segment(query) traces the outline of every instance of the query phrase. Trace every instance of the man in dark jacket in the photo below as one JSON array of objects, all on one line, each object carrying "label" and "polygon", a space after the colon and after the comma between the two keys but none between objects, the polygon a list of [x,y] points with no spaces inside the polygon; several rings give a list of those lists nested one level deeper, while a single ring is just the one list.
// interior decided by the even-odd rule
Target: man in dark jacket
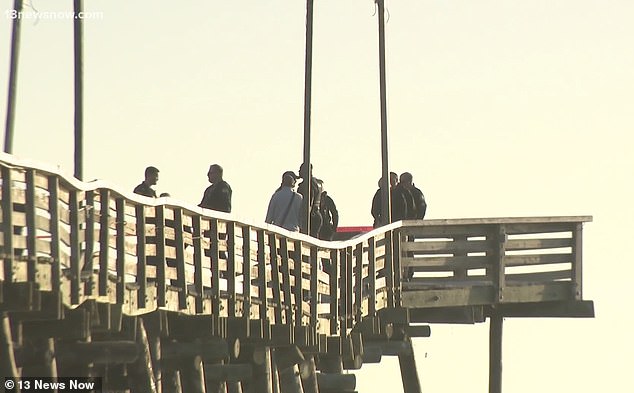
[{"label": "man in dark jacket", "polygon": [[[406,209],[406,202],[404,198],[401,194],[394,194],[394,188],[398,182],[398,175],[394,172],[390,172],[390,186],[391,212],[392,222],[397,221],[403,217],[404,217]],[[371,210],[371,213],[374,219],[374,229],[380,226],[390,224],[382,216],[382,203],[381,188],[383,183],[380,178],[379,183],[379,188],[376,192],[373,198]],[[395,219],[396,216],[399,219]]]},{"label": "man in dark jacket", "polygon": [[411,207],[408,205],[407,219],[422,219],[425,217],[427,206],[424,195],[421,190],[416,187],[413,182],[413,176],[408,172],[404,172],[400,177],[399,185],[402,185],[403,188],[407,190],[411,196]]},{"label": "man in dark jacket", "polygon": [[[301,229],[302,233],[307,233],[306,228],[306,219],[305,214],[306,208],[306,204],[310,204],[310,236],[318,237],[323,223],[323,219],[321,213],[321,197],[323,190],[323,181],[312,176],[312,163],[310,166],[310,171],[306,170],[304,164],[301,164],[299,171],[299,177],[302,178],[302,182],[298,186],[298,193],[302,195],[303,199],[303,203],[301,213]],[[308,183],[310,178],[310,196],[307,195]]]},{"label": "man in dark jacket", "polygon": [[149,197],[157,197],[155,190],[151,187],[156,185],[158,181],[159,175],[159,171],[155,166],[150,166],[145,169],[144,177],[144,181],[139,184],[132,192]]},{"label": "man in dark jacket", "polygon": [[338,226],[339,217],[337,209],[335,204],[333,200],[325,190],[321,197],[321,215],[323,220],[321,229],[319,234],[319,238],[323,240],[332,240]]},{"label": "man in dark jacket", "polygon": [[231,202],[232,192],[231,188],[227,182],[223,180],[223,169],[219,164],[214,164],[210,166],[208,173],[208,179],[211,184],[205,191],[202,200],[198,206],[209,209],[230,213],[231,211]]}]

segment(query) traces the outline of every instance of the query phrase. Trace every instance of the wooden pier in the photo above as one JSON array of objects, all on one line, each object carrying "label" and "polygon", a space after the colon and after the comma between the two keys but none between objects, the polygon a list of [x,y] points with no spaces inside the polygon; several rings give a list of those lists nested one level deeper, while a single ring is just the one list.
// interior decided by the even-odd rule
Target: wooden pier
[{"label": "wooden pier", "polygon": [[358,370],[366,363],[379,363],[384,355],[399,357],[405,393],[421,391],[411,342],[413,338],[430,336],[433,323],[478,323],[491,320],[490,392],[501,392],[501,338],[503,317],[593,317],[593,304],[582,297],[582,226],[591,216],[407,221],[395,223],[347,241],[326,242],[271,226],[238,221],[229,215],[195,207],[170,204],[169,198],[156,200],[118,191],[101,182],[86,183],[61,175],[57,170],[20,161],[7,154],[0,155],[1,180],[0,291],[1,330],[0,367],[3,376],[101,376],[105,391],[160,392],[355,392],[355,375],[344,370]]}]

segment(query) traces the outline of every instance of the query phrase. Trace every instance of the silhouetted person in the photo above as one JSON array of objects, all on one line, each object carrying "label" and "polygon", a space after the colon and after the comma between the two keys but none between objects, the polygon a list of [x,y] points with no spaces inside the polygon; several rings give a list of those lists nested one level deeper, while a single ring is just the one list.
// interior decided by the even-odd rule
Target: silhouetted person
[{"label": "silhouetted person", "polygon": [[[394,190],[398,182],[398,175],[394,172],[390,172],[390,187],[391,211],[392,223],[401,219],[406,215],[406,201],[402,193],[395,193]],[[383,185],[381,178],[378,183],[379,187],[374,196],[372,202],[371,212],[374,219],[374,228],[388,224],[387,218],[382,217],[382,201],[381,188]]]},{"label": "silhouetted person", "polygon": [[209,209],[230,213],[231,211],[231,204],[232,192],[231,188],[227,182],[223,180],[223,169],[219,164],[214,164],[209,167],[208,175],[207,173],[208,179],[211,184],[205,191],[202,200],[198,206]]},{"label": "silhouetted person", "polygon": [[[408,219],[414,214],[415,209],[415,205],[414,198],[409,188],[406,187],[403,183],[399,182],[392,190],[393,199],[392,212],[392,222]],[[396,200],[399,203],[395,203]]]},{"label": "silhouetted person", "polygon": [[326,191],[323,191],[321,198],[321,206],[322,226],[319,234],[319,238],[323,240],[332,240],[338,226],[339,217],[337,209],[334,200],[330,197]]},{"label": "silhouetted person", "polygon": [[150,197],[157,197],[155,190],[151,187],[157,184],[159,177],[159,171],[156,167],[150,166],[145,169],[144,181],[134,188],[134,193]]},{"label": "silhouetted person", "polygon": [[[320,210],[321,204],[321,195],[323,191],[323,181],[312,176],[312,163],[310,169],[310,175],[302,163],[299,172],[299,176],[302,180],[298,187],[298,192],[302,195],[303,199],[300,222],[301,224],[302,232],[306,233],[306,219],[304,215],[306,204],[310,204],[310,235],[314,237],[318,237],[323,221]],[[311,182],[310,191],[310,197],[307,196],[307,182],[309,178]]]},{"label": "silhouetted person", "polygon": [[273,195],[270,200],[267,211],[265,222],[279,226],[291,231],[299,231],[300,227],[300,216],[303,196],[294,191],[296,180],[296,175],[291,171],[286,171],[282,177],[282,182],[280,186]]},{"label": "silhouetted person", "polygon": [[412,205],[411,210],[408,205],[407,219],[422,219],[425,217],[427,206],[424,195],[421,190],[416,187],[413,182],[413,176],[408,172],[401,173],[399,185],[408,190],[412,197]]}]

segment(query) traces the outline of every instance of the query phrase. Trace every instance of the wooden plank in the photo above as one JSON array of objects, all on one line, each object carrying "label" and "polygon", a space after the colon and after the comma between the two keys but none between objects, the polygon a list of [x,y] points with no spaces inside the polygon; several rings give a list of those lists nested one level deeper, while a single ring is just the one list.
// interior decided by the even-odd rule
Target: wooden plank
[{"label": "wooden plank", "polygon": [[58,203],[58,192],[59,186],[57,176],[52,175],[48,177],[49,205],[48,209],[50,216],[50,233],[51,237],[50,242],[50,255],[53,261],[51,269],[52,271],[51,278],[52,288],[60,288],[61,273],[60,264],[60,236],[58,214],[59,216]]},{"label": "wooden plank", "polygon": [[183,213],[181,208],[174,208],[173,213],[174,213],[175,239],[176,263],[177,275],[176,286],[180,290],[178,295],[179,303],[179,309],[187,309],[187,282],[185,268],[184,246],[183,241]]},{"label": "wooden plank", "polygon": [[251,253],[251,227],[248,225],[242,225],[242,236],[243,240],[242,245],[242,261],[243,283],[242,292],[244,297],[243,316],[248,319],[251,313],[251,299],[252,295],[251,280],[252,274]]},{"label": "wooden plank", "polygon": [[256,231],[257,247],[257,268],[256,285],[258,292],[258,299],[260,304],[259,309],[259,315],[263,316],[267,315],[267,302],[266,287],[267,283],[266,276],[266,255],[265,234],[263,229],[259,229]]},{"label": "wooden plank", "polygon": [[78,191],[72,190],[70,194],[69,208],[70,212],[70,240],[71,258],[70,262],[71,298],[71,304],[76,305],[80,303],[80,281],[81,277],[80,262],[79,225],[78,214],[79,205],[78,200]]},{"label": "wooden plank", "polygon": [[155,242],[156,244],[156,255],[154,259],[156,267],[157,299],[157,304],[160,308],[166,306],[166,268],[165,245],[165,238],[164,234],[165,222],[165,215],[164,217],[165,210],[163,205],[155,206],[156,238]]},{"label": "wooden plank", "polygon": [[567,248],[573,246],[573,240],[570,238],[550,238],[546,239],[511,239],[506,242],[506,251],[529,250],[543,249],[562,248]]},{"label": "wooden plank", "polygon": [[573,230],[575,223],[571,222],[569,223],[528,223],[524,224],[520,223],[511,223],[507,224],[507,234],[511,235],[522,234],[541,234],[550,233],[565,232],[569,232]]},{"label": "wooden plank", "polygon": [[462,225],[430,226],[429,225],[417,226],[405,226],[400,229],[400,232],[405,236],[416,239],[424,239],[445,238],[450,239],[455,236],[480,237],[486,236],[489,232],[491,228],[491,224],[466,224]]},{"label": "wooden plank", "polygon": [[497,247],[494,246],[492,268],[491,275],[496,293],[495,298],[495,303],[503,300],[503,289],[505,285],[505,267],[508,262],[505,249],[506,237],[506,229],[504,225],[499,225],[494,233],[494,237],[497,241]]},{"label": "wooden plank", "polygon": [[363,243],[358,243],[356,247],[355,246],[354,257],[355,264],[354,271],[355,282],[354,291],[354,307],[353,309],[355,321],[354,319],[355,324],[361,322],[362,318],[363,281]]},{"label": "wooden plank", "polygon": [[138,297],[137,301],[139,308],[146,308],[146,295],[147,281],[146,268],[147,264],[146,257],[145,220],[146,222],[145,213],[145,209],[144,205],[137,204],[135,205],[136,219],[136,239],[137,243],[136,248],[137,259],[136,268],[136,282],[139,286]]},{"label": "wooden plank", "polygon": [[236,307],[235,303],[236,295],[236,265],[235,250],[236,246],[235,226],[235,222],[227,222],[227,289],[229,298],[228,305],[228,316],[232,317],[236,317]]},{"label": "wooden plank", "polygon": [[84,289],[83,291],[86,296],[92,296],[93,294],[94,281],[92,273],[94,269],[93,259],[95,239],[94,235],[95,231],[95,195],[94,191],[90,190],[85,192],[85,197],[86,225],[84,230],[85,236],[85,242],[84,263],[81,271],[88,273],[88,279],[84,285]]},{"label": "wooden plank", "polygon": [[311,270],[310,279],[310,285],[311,301],[309,302],[310,306],[310,322],[312,327],[315,328],[318,323],[318,318],[317,307],[319,300],[318,276],[317,271],[319,270],[318,263],[318,250],[316,246],[310,244],[310,266]]},{"label": "wooden plank", "polygon": [[330,264],[331,262],[330,274],[330,335],[336,335],[339,331],[339,293],[338,289],[339,281],[339,268],[338,250],[330,250]]},{"label": "wooden plank", "polygon": [[[293,266],[294,282],[293,290],[295,307],[294,309],[295,313],[295,317],[294,321],[296,326],[301,326],[302,322],[301,313],[302,315],[303,293],[303,288],[310,288],[304,286],[302,278],[302,242],[298,240],[293,241],[294,250],[292,259],[294,262]],[[310,282],[308,282],[309,286]]]},{"label": "wooden plank", "polygon": [[493,263],[493,258],[486,256],[450,256],[446,257],[427,257],[423,258],[401,257],[401,267],[404,268],[413,267],[417,271],[426,271],[430,272],[439,271],[446,271],[462,269],[480,269],[490,267]]},{"label": "wooden plank", "polygon": [[219,236],[218,229],[218,220],[213,217],[210,221],[209,239],[211,248],[211,259],[212,281],[211,285],[212,291],[212,313],[219,316],[221,311],[220,306],[220,275],[219,260],[220,252],[218,246],[218,240]]},{"label": "wooden plank", "polygon": [[288,241],[285,236],[279,238],[280,244],[281,263],[280,268],[282,276],[282,287],[284,298],[283,304],[285,311],[285,324],[289,325],[293,325],[293,303],[291,287],[290,264],[289,258]]},{"label": "wooden plank", "polygon": [[282,318],[281,286],[279,275],[280,277],[276,239],[276,235],[273,233],[269,233],[268,235],[270,259],[271,263],[271,282],[273,294],[274,314],[274,323],[279,324],[283,323]]},{"label": "wooden plank", "polygon": [[485,305],[492,304],[496,296],[493,286],[469,286],[471,287],[435,289],[416,291],[403,291],[402,298],[403,307],[418,308],[460,306]]},{"label": "wooden plank", "polygon": [[109,248],[108,243],[110,235],[110,228],[108,224],[110,211],[109,206],[110,193],[108,189],[100,189],[100,197],[99,242],[100,246],[99,251],[99,280],[98,292],[99,296],[107,296],[108,267],[109,253]]},{"label": "wooden plank", "polygon": [[[1,170],[2,174],[2,198],[1,203],[3,214],[3,248],[4,260],[3,265],[4,277],[4,281],[8,283],[13,282],[13,263],[15,254],[13,240],[14,236],[13,205],[13,199],[11,191],[11,188],[13,184],[12,177],[12,171],[9,167],[2,166]],[[6,323],[8,324],[8,318]]]},{"label": "wooden plank", "polygon": [[26,193],[25,204],[27,239],[27,254],[29,257],[27,261],[27,279],[31,282],[35,282],[37,268],[35,258],[37,255],[36,232],[36,227],[35,218],[36,214],[35,207],[35,171],[29,168],[26,172]]},{"label": "wooden plank", "polygon": [[386,280],[387,293],[388,297],[388,307],[395,307],[396,305],[394,301],[394,280],[393,257],[392,251],[393,231],[385,232],[386,243],[385,254],[385,265],[384,272]]},{"label": "wooden plank", "polygon": [[339,302],[338,306],[340,310],[340,326],[341,332],[347,332],[350,312],[349,303],[349,291],[351,286],[349,273],[350,267],[350,261],[347,247],[339,250],[339,265],[341,285],[339,287]]},{"label": "wooden plank", "polygon": [[[454,235],[456,240],[450,241],[420,241],[416,242],[403,240],[401,243],[401,249],[403,253],[411,252],[415,253],[432,254],[452,254],[456,253],[460,254],[476,252],[485,252],[490,250],[492,245],[491,241],[485,240],[467,240],[466,235]],[[406,239],[405,235],[402,239]]]},{"label": "wooden plank", "polygon": [[376,315],[376,278],[377,276],[376,263],[375,244],[373,236],[368,239],[368,279],[369,285],[368,314],[372,317]]},{"label": "wooden plank", "polygon": [[126,269],[125,258],[125,214],[126,200],[122,197],[117,197],[115,202],[116,206],[117,221],[116,232],[116,240],[117,244],[116,249],[116,275],[117,279],[116,292],[116,300],[117,304],[123,304],[125,295],[125,273]]},{"label": "wooden plank", "polygon": [[201,236],[202,238],[201,223],[201,217],[195,214],[192,218],[193,241],[194,259],[194,286],[196,294],[196,298],[195,303],[196,313],[201,313],[204,311],[203,294],[203,275],[202,260],[203,254]]},{"label": "wooden plank", "polygon": [[504,288],[504,303],[546,302],[550,301],[571,300],[571,282],[560,281],[558,282],[554,282],[530,285],[510,285]]},{"label": "wooden plank", "polygon": [[583,279],[582,270],[583,263],[582,252],[582,241],[583,235],[582,231],[583,223],[576,224],[572,239],[573,243],[572,258],[573,261],[572,266],[572,275],[571,273],[573,284],[573,296],[575,300],[582,300],[582,296],[583,292],[582,287],[582,277]]},{"label": "wooden plank", "polygon": [[570,269],[566,269],[562,270],[558,270],[541,272],[527,273],[506,274],[506,280],[508,284],[515,284],[518,282],[528,282],[535,283],[550,282],[558,280],[571,280],[572,272]]},{"label": "wooden plank", "polygon": [[507,255],[505,258],[506,266],[524,266],[543,265],[573,262],[573,254],[528,254],[526,255]]}]

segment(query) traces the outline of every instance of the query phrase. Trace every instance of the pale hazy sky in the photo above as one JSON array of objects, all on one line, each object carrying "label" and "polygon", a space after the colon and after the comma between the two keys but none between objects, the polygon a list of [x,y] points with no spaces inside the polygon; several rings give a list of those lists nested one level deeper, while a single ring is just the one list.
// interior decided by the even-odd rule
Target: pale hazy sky
[{"label": "pale hazy sky", "polygon": [[[388,116],[391,170],[411,172],[428,199],[428,218],[496,217],[558,215],[593,215],[595,220],[584,227],[584,298],[594,300],[597,318],[590,320],[506,320],[504,335],[504,392],[597,392],[609,385],[633,392],[632,282],[634,259],[628,249],[634,234],[632,133],[634,128],[634,0],[521,1],[465,0],[386,0]],[[297,170],[302,157],[305,0],[85,0],[86,11],[99,13],[99,19],[85,20],[85,179],[105,179],[128,191],[141,181],[146,165],[155,165],[161,170],[158,190],[187,203],[198,204],[205,186],[208,164],[220,162],[234,191],[234,212],[251,220],[263,220],[270,196],[285,170]],[[339,206],[342,225],[370,225],[370,201],[381,173],[377,23],[373,0],[315,0],[312,145],[315,171]],[[19,80],[19,95],[14,154],[56,165],[72,174],[73,130],[72,19],[54,19],[23,19]],[[415,340],[420,378],[425,392],[487,392],[488,325],[471,326],[432,325],[432,338]],[[401,390],[397,361],[357,371],[359,392]],[[14,1],[0,0],[0,113],[5,118],[11,20],[6,16]],[[72,11],[71,0],[30,0],[38,12]]]}]

